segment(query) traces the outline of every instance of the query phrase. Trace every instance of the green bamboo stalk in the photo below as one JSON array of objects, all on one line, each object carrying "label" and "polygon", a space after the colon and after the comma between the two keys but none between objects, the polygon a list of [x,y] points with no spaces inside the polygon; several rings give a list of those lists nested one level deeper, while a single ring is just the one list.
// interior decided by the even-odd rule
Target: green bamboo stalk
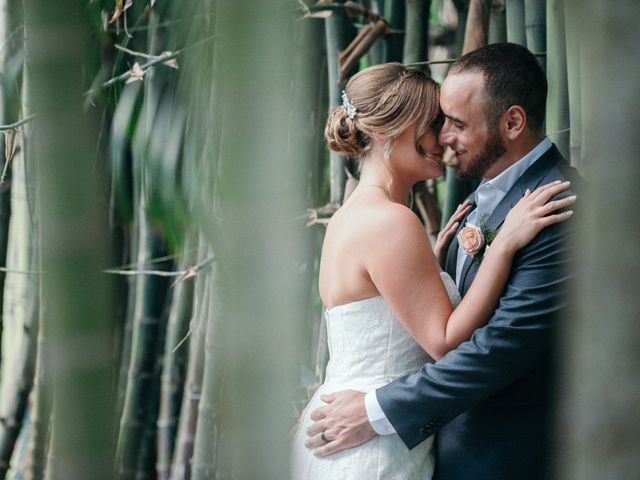
[{"label": "green bamboo stalk", "polygon": [[546,58],[548,87],[549,85],[546,110],[546,133],[558,148],[565,158],[570,158],[569,143],[570,136],[569,131],[570,126],[569,117],[569,102],[567,78],[567,62],[565,36],[565,26],[564,5],[562,0],[547,0],[547,53]]},{"label": "green bamboo stalk", "polygon": [[[157,373],[156,367],[159,337],[161,330],[163,304],[168,284],[166,279],[157,277],[139,276],[136,281],[136,297],[133,327],[132,347],[127,386],[116,455],[116,466],[119,477],[123,479],[134,478],[138,469],[138,459],[143,441],[146,414],[151,400],[150,393]],[[151,228],[144,198],[141,198],[139,209],[139,250],[137,260],[138,265],[146,265],[150,259],[166,255],[164,241]]]},{"label": "green bamboo stalk", "polygon": [[527,42],[525,24],[525,13],[524,0],[506,0],[506,13],[507,35],[507,40],[510,42],[526,46]]},{"label": "green bamboo stalk", "polygon": [[45,352],[49,345],[44,333],[45,329],[43,324],[44,316],[41,311],[40,316],[37,343],[37,355],[35,377],[32,399],[31,422],[29,448],[30,461],[28,467],[28,479],[33,480],[39,480],[44,478],[46,469],[49,443],[49,433],[53,401],[53,392],[52,377]]},{"label": "green bamboo stalk", "polygon": [[[546,2],[543,0],[525,0],[525,14],[526,44],[527,48],[533,52],[546,52],[547,47],[546,16]],[[544,69],[546,67],[546,57],[538,57]]]},{"label": "green bamboo stalk", "polygon": [[[136,277],[136,287],[131,352],[125,397],[120,423],[116,454],[116,472],[119,479],[132,479],[139,475],[146,475],[147,470],[155,472],[155,459],[147,455],[155,451],[148,445],[155,445],[155,440],[150,430],[155,428],[157,418],[149,418],[157,412],[157,399],[152,394],[159,379],[158,365],[162,344],[164,304],[167,293],[168,283],[165,278],[143,275]],[[160,90],[163,80],[158,71],[152,70],[145,75],[143,104],[134,139],[133,154],[135,218],[134,223],[137,233],[137,265],[142,268],[155,258],[165,257],[168,252],[163,233],[154,227],[153,212],[148,202],[152,192],[148,183],[150,174],[149,169],[157,159],[151,157],[149,146],[154,134],[158,134],[154,129],[160,116]],[[152,11],[149,17],[147,49],[151,55],[159,50],[157,32],[158,14]],[[163,269],[168,266],[160,264],[158,268]]]},{"label": "green bamboo stalk", "polygon": [[[160,375],[156,373],[148,390],[148,400],[145,407],[145,413],[144,424],[140,444],[140,452],[138,458],[137,469],[135,477],[136,480],[152,480],[157,478],[156,474],[157,456],[157,421],[159,409],[160,385]],[[164,338],[164,327],[159,333],[159,338]]]},{"label": "green bamboo stalk", "polygon": [[[129,241],[121,263],[128,264],[131,259],[136,259],[138,247],[137,230],[135,220],[133,200],[134,194],[128,189],[129,179],[132,174],[130,166],[127,161],[130,150],[130,131],[134,128],[135,110],[142,90],[139,82],[125,86],[118,100],[113,117],[113,124],[110,134],[110,154],[112,179],[111,196],[111,208],[123,223],[123,236]],[[133,332],[133,322],[136,293],[136,278],[131,276],[119,281],[126,284],[127,300],[123,323],[120,328],[118,337],[120,340],[116,357],[119,361],[119,367],[116,407],[116,419],[120,418],[123,408],[127,385]]]},{"label": "green bamboo stalk", "polygon": [[[388,21],[390,29],[404,32],[405,26],[406,9],[405,4],[405,0],[385,0],[384,7],[384,18]],[[385,62],[402,62],[403,54],[404,34],[398,33],[391,33],[386,36],[384,44],[385,45],[384,58]]]},{"label": "green bamboo stalk", "polygon": [[[157,422],[157,443],[158,459],[156,468],[158,479],[169,479],[174,450],[182,396],[184,386],[187,357],[187,345],[179,346],[189,331],[189,323],[192,317],[192,310],[194,298],[194,279],[185,279],[174,286],[170,311],[167,324],[167,331],[162,366],[160,409]],[[179,268],[184,271],[195,264],[197,256],[196,239],[195,235],[187,235]]]},{"label": "green bamboo stalk", "polygon": [[[0,266],[7,267],[6,259],[8,246],[9,228],[11,213],[11,171],[6,153],[6,136],[0,134],[0,172],[6,172],[0,184]],[[10,11],[6,0],[1,0],[0,5],[0,36],[5,46],[0,52],[0,71],[8,72],[7,63],[15,54],[15,41],[9,41],[7,34],[13,27],[10,17]],[[10,119],[17,118],[18,112],[15,100],[9,98],[13,92],[6,85],[0,89],[0,124],[8,123]],[[4,289],[6,276],[6,272],[0,272],[0,315],[3,311],[4,299]],[[3,327],[4,321],[0,318],[0,357],[2,363],[3,352],[2,347]],[[8,132],[10,139],[16,132]],[[14,98],[20,98],[17,94]]]},{"label": "green bamboo stalk", "polygon": [[[18,341],[19,348],[4,352],[6,357],[3,362],[3,393],[1,413],[3,420],[0,424],[0,478],[5,479],[28,406],[28,401],[33,385],[37,351],[38,319],[40,312],[40,280],[37,272],[26,275],[11,274],[7,277],[6,290],[7,304],[3,306],[3,324],[10,317],[14,323],[13,331],[6,329],[12,338]],[[8,243],[9,251],[7,266],[9,270],[39,272],[41,268],[37,237],[39,219],[37,209],[38,202],[34,190],[36,166],[34,160],[32,145],[33,124],[24,125],[24,130],[17,153],[12,160],[12,179],[13,195],[11,199],[11,209],[13,213],[10,223]],[[22,77],[22,91],[12,91],[13,95],[21,100],[27,113],[31,104],[31,92],[28,86],[27,68],[23,68],[21,73]],[[17,48],[24,48],[25,28],[16,35],[20,39]],[[22,20],[22,8],[14,5],[13,14]],[[10,364],[12,373],[6,369]],[[9,357],[12,361],[6,362]]]},{"label": "green bamboo stalk", "polygon": [[15,446],[23,424],[23,419],[28,405],[28,401],[33,385],[34,370],[35,372],[39,307],[37,279],[32,279],[30,291],[29,308],[24,326],[25,330],[20,349],[15,358],[15,373],[12,380],[15,386],[11,398],[5,401],[2,407],[3,422],[0,423],[0,478],[4,479],[11,464],[11,460]]},{"label": "green bamboo stalk", "polygon": [[[213,60],[220,68],[216,68],[221,107],[215,120],[224,128],[221,139],[218,172],[218,187],[211,202],[213,214],[202,222],[216,225],[212,240],[217,260],[216,314],[222,323],[223,360],[224,384],[219,412],[220,444],[216,477],[282,479],[288,476],[288,432],[291,426],[290,400],[298,375],[298,366],[293,363],[304,313],[305,296],[293,259],[299,258],[304,232],[290,220],[300,214],[300,205],[304,204],[308,155],[293,158],[287,150],[289,136],[301,135],[307,125],[299,125],[293,132],[282,126],[289,125],[293,45],[294,21],[279,6],[279,0],[263,1],[259,10],[248,10],[236,0],[217,0],[215,17],[225,20],[216,25],[216,36],[225,48],[216,49]],[[244,92],[245,102],[237,103],[232,95],[236,91]]]},{"label": "green bamboo stalk", "polygon": [[[196,299],[195,304],[194,320],[190,326],[189,349],[189,358],[187,368],[187,373],[180,412],[171,476],[171,480],[187,480],[191,478],[191,462],[193,454],[198,416],[198,407],[202,392],[202,387],[205,364],[205,345],[211,288],[210,274],[203,272],[198,278],[198,283],[195,290]],[[210,253],[205,243],[201,240],[199,258]]]},{"label": "green bamboo stalk", "polygon": [[197,425],[196,429],[192,465],[192,480],[205,480],[216,477],[218,473],[218,461],[221,424],[224,420],[220,413],[221,408],[220,403],[222,396],[224,381],[224,363],[225,343],[224,324],[218,310],[218,289],[219,281],[216,281],[219,271],[218,265],[214,265],[211,282],[209,284],[209,296],[206,335],[204,354],[205,358],[205,367],[203,376],[202,393],[198,406]]},{"label": "green bamboo stalk", "polygon": [[431,0],[406,0],[406,18],[405,35],[402,62],[406,64],[424,61],[428,61],[428,36]]},{"label": "green bamboo stalk", "polygon": [[456,57],[461,55],[463,48],[466,30],[467,20],[469,9],[470,0],[459,0],[454,3],[457,13],[456,38]]},{"label": "green bamboo stalk", "polygon": [[[328,110],[330,111],[342,102],[341,93],[349,77],[355,72],[348,72],[341,81],[338,81],[339,75],[338,56],[355,37],[356,31],[351,21],[343,11],[335,11],[330,17],[325,20],[325,29],[328,70],[329,100]],[[346,178],[344,170],[346,158],[330,151],[330,202],[340,206],[343,200]],[[344,0],[337,3],[346,3]]]},{"label": "green bamboo stalk", "polygon": [[584,62],[583,58],[585,53],[581,43],[581,34],[584,27],[580,22],[580,10],[576,2],[564,2],[565,15],[566,57],[570,123],[569,146],[571,164],[578,167],[582,166],[583,160],[582,144],[583,140],[582,85],[583,80],[582,71]]},{"label": "green bamboo stalk", "polygon": [[[384,37],[375,41],[368,51],[367,56],[367,65],[374,65],[379,64],[384,62],[385,41]],[[373,12],[383,16],[384,12],[384,0],[371,0],[368,9]]]},{"label": "green bamboo stalk", "polygon": [[[292,104],[293,111],[289,123],[289,128],[292,132],[300,125],[308,125],[303,134],[289,137],[289,148],[295,158],[309,155],[309,171],[306,180],[306,204],[312,206],[326,204],[326,182],[323,176],[326,148],[323,134],[326,118],[327,93],[327,60],[326,49],[317,47],[324,44],[324,27],[318,22],[298,22],[295,29],[296,39],[294,58],[294,70],[292,78]],[[305,318],[305,327],[304,342],[301,342],[301,359],[298,363],[308,368],[309,373],[315,369],[315,354],[318,343],[322,305],[318,298],[316,282],[319,264],[318,260],[325,231],[324,227],[317,225],[304,230],[307,236],[305,242],[306,249],[304,258],[300,259],[302,275],[301,281],[304,288],[308,314]],[[302,378],[302,383],[312,382],[312,378]]]},{"label": "green bamboo stalk", "polygon": [[[559,363],[563,374],[558,385],[563,386],[564,403],[557,417],[561,421],[564,436],[557,453],[559,468],[554,477],[565,480],[589,480],[624,477],[640,468],[637,441],[640,431],[636,408],[640,401],[640,391],[637,386],[640,331],[637,320],[640,310],[635,285],[640,271],[638,243],[626,241],[640,235],[636,203],[640,164],[637,160],[640,138],[636,127],[640,104],[638,94],[640,55],[640,33],[637,27],[640,5],[635,1],[608,2],[566,0],[565,5],[567,27],[580,47],[580,60],[583,155],[580,165],[589,183],[588,195],[584,195],[574,245],[576,253],[576,278],[574,294],[566,303],[574,308],[563,324]],[[614,328],[602,318],[616,319]]]},{"label": "green bamboo stalk", "polygon": [[47,477],[54,479],[113,479],[113,441],[110,379],[111,321],[106,278],[100,272],[106,265],[107,213],[99,207],[105,203],[98,195],[105,190],[105,178],[99,176],[101,168],[95,152],[95,138],[91,118],[84,115],[82,95],[88,55],[85,49],[90,43],[86,6],[67,2],[55,4],[34,0],[26,3],[27,47],[30,99],[39,110],[33,155],[37,161],[36,190],[39,196],[37,221],[41,221],[43,279],[43,307],[46,317],[43,323],[43,334],[51,347],[44,350],[45,361],[50,368],[54,391],[54,408],[52,430],[55,436]]},{"label": "green bamboo stalk", "polygon": [[506,11],[505,0],[494,0],[492,3],[490,17],[489,35],[488,42],[489,44],[494,43],[506,42],[507,40]]}]

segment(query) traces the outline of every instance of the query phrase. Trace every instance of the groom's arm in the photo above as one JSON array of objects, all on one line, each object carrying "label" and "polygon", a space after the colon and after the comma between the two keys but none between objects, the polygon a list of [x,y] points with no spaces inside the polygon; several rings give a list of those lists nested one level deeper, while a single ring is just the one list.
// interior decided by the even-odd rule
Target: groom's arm
[{"label": "groom's arm", "polygon": [[457,416],[525,375],[543,360],[550,353],[551,335],[559,314],[566,304],[566,293],[571,269],[566,240],[570,229],[568,222],[545,229],[524,249],[516,256],[511,276],[496,311],[486,326],[476,331],[470,340],[462,344],[434,364],[427,364],[417,373],[398,380],[376,391],[377,400],[388,419],[407,446],[411,449]]}]

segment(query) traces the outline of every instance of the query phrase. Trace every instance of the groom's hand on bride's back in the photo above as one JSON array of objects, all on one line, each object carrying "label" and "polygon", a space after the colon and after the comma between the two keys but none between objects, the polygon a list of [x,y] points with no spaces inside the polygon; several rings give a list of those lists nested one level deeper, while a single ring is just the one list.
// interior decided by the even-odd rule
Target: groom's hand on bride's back
[{"label": "groom's hand on bride's back", "polygon": [[305,444],[308,448],[313,449],[316,456],[322,457],[363,444],[376,436],[375,432],[369,422],[366,411],[363,392],[351,390],[345,390],[320,397],[327,405],[316,409],[311,415],[311,419],[315,421],[306,431],[308,437]]}]

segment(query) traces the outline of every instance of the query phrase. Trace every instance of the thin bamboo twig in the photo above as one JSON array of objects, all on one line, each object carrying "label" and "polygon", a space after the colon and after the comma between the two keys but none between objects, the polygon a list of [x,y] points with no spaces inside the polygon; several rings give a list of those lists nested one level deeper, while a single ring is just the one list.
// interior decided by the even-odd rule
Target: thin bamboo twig
[{"label": "thin bamboo twig", "polygon": [[189,268],[184,270],[174,271],[150,270],[127,270],[111,269],[103,270],[103,273],[122,275],[152,275],[164,277],[179,277],[183,276],[186,278],[196,275],[199,271],[211,265],[216,260],[214,256],[208,258]]},{"label": "thin bamboo twig", "polygon": [[11,124],[4,125],[0,125],[0,131],[7,131],[14,130],[28,123],[34,119],[37,115],[38,114],[32,114],[18,121]]},{"label": "thin bamboo twig", "polygon": [[[436,60],[420,62],[415,62],[404,64],[407,67],[411,67],[423,65],[442,64],[451,64],[458,60],[458,58],[450,59]],[[534,56],[539,57],[546,57],[548,52],[531,52]]]},{"label": "thin bamboo twig", "polygon": [[[145,71],[157,65],[165,63],[178,57],[186,50],[197,46],[214,38],[214,35],[201,40],[189,46],[164,55],[156,56],[155,59],[148,62],[139,67],[144,71]],[[128,70],[122,74],[112,78],[104,82],[98,87],[85,92],[86,97],[96,94],[99,90],[108,88],[120,82],[123,82],[129,79],[132,75],[132,71]]]}]

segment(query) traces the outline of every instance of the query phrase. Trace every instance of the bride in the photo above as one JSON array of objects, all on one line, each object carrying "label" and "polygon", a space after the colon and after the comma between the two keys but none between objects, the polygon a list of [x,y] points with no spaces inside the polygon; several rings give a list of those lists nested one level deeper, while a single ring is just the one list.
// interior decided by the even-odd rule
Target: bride
[{"label": "bride", "polygon": [[368,67],[351,78],[343,95],[343,105],[334,110],[327,121],[325,135],[330,149],[360,159],[360,183],[332,218],[327,229],[321,257],[319,285],[321,297],[325,306],[330,356],[325,382],[318,390],[303,413],[291,450],[291,479],[431,479],[433,471],[432,437],[409,452],[397,435],[378,436],[361,446],[323,458],[316,457],[305,445],[305,431],[311,423],[310,413],[321,404],[320,395],[346,389],[369,391],[418,370],[431,358],[436,360],[466,340],[488,320],[506,283],[514,254],[545,227],[569,218],[570,213],[552,214],[558,209],[569,205],[576,200],[571,198],[548,202],[553,196],[566,189],[567,185],[556,182],[526,193],[522,200],[512,209],[484,257],[473,285],[461,303],[452,279],[441,272],[440,264],[450,240],[470,207],[466,204],[461,205],[438,237],[434,252],[419,220],[404,203],[415,182],[442,176],[442,149],[436,138],[443,120],[438,105],[438,85],[424,73],[395,63]]}]

